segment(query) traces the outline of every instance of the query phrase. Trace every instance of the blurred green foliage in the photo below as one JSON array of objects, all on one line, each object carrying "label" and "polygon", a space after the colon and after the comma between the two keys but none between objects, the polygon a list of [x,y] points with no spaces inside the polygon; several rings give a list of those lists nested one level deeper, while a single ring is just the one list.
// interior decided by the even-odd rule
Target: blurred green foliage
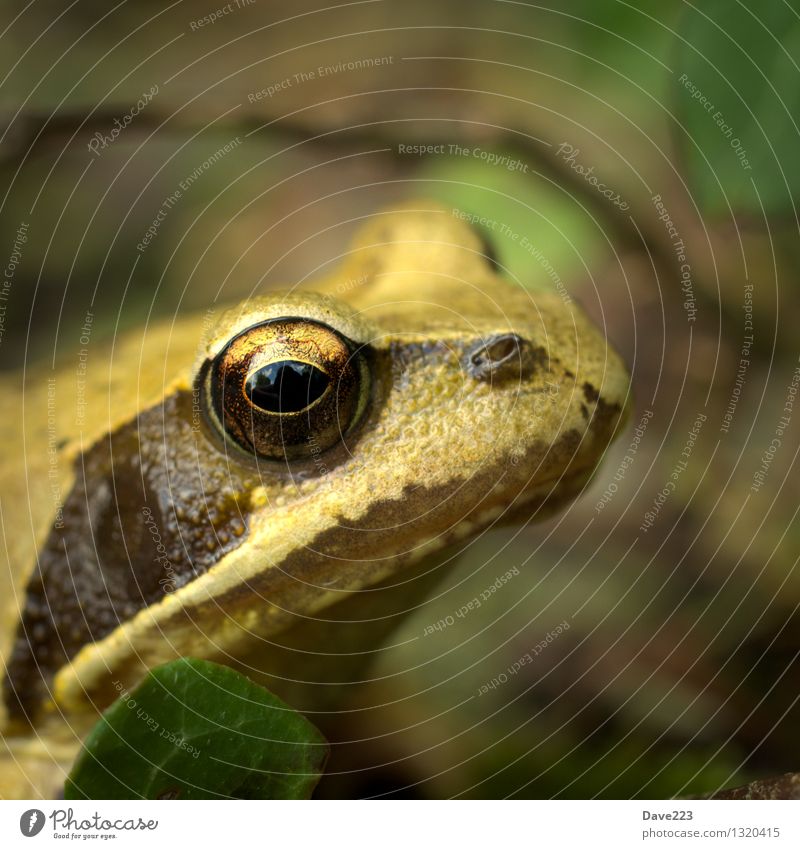
[{"label": "blurred green foliage", "polygon": [[675,90],[676,115],[681,125],[678,141],[693,191],[704,212],[725,214],[729,208],[756,216],[796,213],[794,202],[800,193],[800,175],[792,163],[800,133],[800,89],[796,86],[800,53],[800,20],[797,3],[741,4],[732,15],[730,3],[714,0],[699,7],[687,6],[682,16],[672,57],[676,75]]}]

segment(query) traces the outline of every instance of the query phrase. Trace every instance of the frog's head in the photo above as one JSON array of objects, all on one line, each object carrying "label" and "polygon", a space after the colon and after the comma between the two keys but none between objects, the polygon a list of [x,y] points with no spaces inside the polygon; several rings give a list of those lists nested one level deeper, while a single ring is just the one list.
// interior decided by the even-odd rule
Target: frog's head
[{"label": "frog's head", "polygon": [[[140,670],[176,654],[208,656],[238,652],[242,644],[274,634],[352,593],[392,578],[401,583],[410,566],[443,547],[463,541],[501,522],[531,518],[575,495],[588,479],[620,424],[628,399],[628,378],[620,360],[575,304],[558,294],[529,291],[502,278],[474,230],[450,211],[428,204],[413,204],[376,215],[362,230],[339,271],[305,289],[253,298],[208,322],[195,321],[171,330],[172,337],[190,334],[198,352],[159,398],[80,455],[78,474],[64,508],[64,529],[52,534],[39,558],[43,575],[32,582],[28,633],[36,633],[44,589],[48,598],[50,642],[72,634],[74,662],[57,677],[57,695],[69,704],[115,670]],[[72,581],[63,581],[64,550],[71,551]],[[163,364],[164,352],[154,351],[152,361]],[[40,659],[56,648],[38,646]]]}]

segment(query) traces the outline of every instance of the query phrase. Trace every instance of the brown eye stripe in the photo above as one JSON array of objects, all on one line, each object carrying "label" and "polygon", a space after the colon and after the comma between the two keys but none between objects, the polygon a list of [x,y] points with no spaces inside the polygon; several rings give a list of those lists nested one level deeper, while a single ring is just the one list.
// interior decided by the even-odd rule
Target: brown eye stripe
[{"label": "brown eye stripe", "polygon": [[368,370],[362,353],[350,342],[330,327],[307,319],[287,317],[252,326],[232,339],[210,365],[205,384],[206,397],[211,417],[223,434],[248,453],[270,459],[291,459],[305,457],[336,444],[351,430],[363,411],[369,384]]},{"label": "brown eye stripe", "polygon": [[224,555],[240,546],[247,539],[248,494],[258,481],[254,472],[204,460],[208,452],[198,450],[193,429],[193,397],[183,390],[169,396],[88,448],[75,462],[76,480],[63,505],[63,521],[54,525],[40,553],[26,591],[24,607],[13,650],[7,664],[4,697],[9,714],[17,719],[32,718],[45,700],[53,674],[85,645],[101,640],[144,608],[159,602],[214,566]]}]

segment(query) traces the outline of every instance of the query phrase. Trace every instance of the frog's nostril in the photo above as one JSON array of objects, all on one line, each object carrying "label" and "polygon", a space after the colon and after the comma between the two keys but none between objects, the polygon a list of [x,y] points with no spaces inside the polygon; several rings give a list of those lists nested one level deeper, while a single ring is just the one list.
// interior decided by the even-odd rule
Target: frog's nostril
[{"label": "frog's nostril", "polygon": [[496,381],[510,378],[517,379],[528,377],[533,371],[539,359],[546,356],[546,352],[540,348],[534,349],[529,341],[512,332],[496,335],[480,341],[468,349],[465,358],[465,369],[475,379]]}]

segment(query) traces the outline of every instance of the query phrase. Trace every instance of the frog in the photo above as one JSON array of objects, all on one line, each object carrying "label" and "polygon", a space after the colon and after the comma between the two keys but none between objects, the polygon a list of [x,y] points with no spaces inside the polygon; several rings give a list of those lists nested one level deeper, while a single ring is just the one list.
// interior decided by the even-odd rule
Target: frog
[{"label": "frog", "polygon": [[105,345],[85,339],[77,361],[4,379],[5,395],[14,398],[21,425],[6,433],[6,462],[0,470],[2,523],[0,645],[4,666],[0,705],[0,797],[54,798],[83,740],[103,710],[160,664],[182,656],[214,660],[239,669],[309,715],[330,709],[331,694],[363,680],[365,664],[400,621],[419,605],[469,542],[494,527],[537,520],[562,508],[586,487],[629,414],[631,381],[621,358],[575,300],[559,292],[527,288],[505,272],[482,234],[458,210],[416,199],[367,215],[338,265],[297,286],[253,295],[242,302],[131,329]]}]

